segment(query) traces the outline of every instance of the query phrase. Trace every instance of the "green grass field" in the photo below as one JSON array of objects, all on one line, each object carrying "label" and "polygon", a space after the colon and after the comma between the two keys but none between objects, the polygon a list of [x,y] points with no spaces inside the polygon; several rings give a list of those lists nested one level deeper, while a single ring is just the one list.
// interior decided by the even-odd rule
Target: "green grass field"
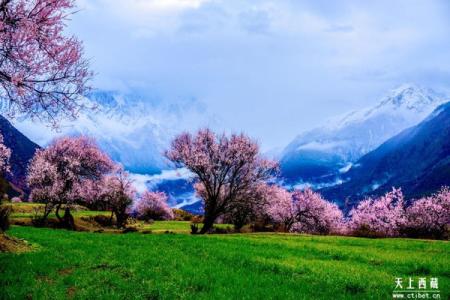
[{"label": "green grass field", "polygon": [[[0,253],[0,299],[7,299],[229,299],[392,299],[395,277],[438,277],[442,299],[448,299],[450,288],[450,246],[448,242],[399,239],[381,239],[375,240],[359,238],[274,234],[236,234],[196,236],[185,234],[106,234],[14,226],[7,234],[28,240],[34,246],[34,250],[26,253]],[[162,230],[189,225],[185,222],[161,222],[153,224]]]}]

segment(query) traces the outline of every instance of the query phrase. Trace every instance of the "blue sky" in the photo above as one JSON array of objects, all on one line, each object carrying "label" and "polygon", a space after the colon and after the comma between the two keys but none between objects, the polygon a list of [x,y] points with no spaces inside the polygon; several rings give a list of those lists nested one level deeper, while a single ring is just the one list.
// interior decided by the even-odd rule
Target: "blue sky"
[{"label": "blue sky", "polygon": [[406,82],[412,82],[446,92],[450,78],[450,1],[370,1],[222,0],[78,0],[79,12],[72,17],[68,30],[84,41],[86,53],[96,74],[94,85],[99,88],[126,91],[138,91],[143,94],[156,95],[163,101],[194,98],[206,105],[208,112],[218,117],[223,129],[238,131],[242,130],[260,140],[264,148],[283,147],[300,132],[319,125],[332,116],[370,105],[391,88]]}]

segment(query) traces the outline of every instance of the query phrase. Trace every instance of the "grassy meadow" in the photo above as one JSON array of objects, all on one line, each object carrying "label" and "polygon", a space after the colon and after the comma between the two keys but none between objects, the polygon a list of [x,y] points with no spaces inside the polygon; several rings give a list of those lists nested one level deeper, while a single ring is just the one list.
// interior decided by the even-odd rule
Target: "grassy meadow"
[{"label": "grassy meadow", "polygon": [[450,247],[449,242],[401,239],[371,239],[344,237],[277,234],[255,234],[191,235],[180,233],[156,233],[171,231],[188,231],[189,222],[154,222],[152,234],[133,233],[119,234],[80,232],[23,226],[14,226],[8,231],[8,235],[27,240],[31,245],[32,251],[21,253],[0,253],[0,299],[215,299],[392,299],[395,277],[438,277],[442,299],[450,299]]}]

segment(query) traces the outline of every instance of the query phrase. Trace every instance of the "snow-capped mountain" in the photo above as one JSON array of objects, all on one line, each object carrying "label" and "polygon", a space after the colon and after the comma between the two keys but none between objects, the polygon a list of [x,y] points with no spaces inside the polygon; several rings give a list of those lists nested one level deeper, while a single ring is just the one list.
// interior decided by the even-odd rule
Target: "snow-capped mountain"
[{"label": "snow-capped mountain", "polygon": [[281,161],[282,172],[285,179],[291,182],[311,182],[317,184],[331,184],[340,183],[339,174],[348,171],[353,163],[365,154],[374,149],[388,139],[405,129],[417,124],[432,112],[437,106],[445,101],[445,97],[431,90],[410,84],[405,84],[391,91],[374,106],[366,109],[351,112],[344,116],[330,120],[323,126],[301,134],[290,143],[283,151]]},{"label": "snow-capped mountain", "polygon": [[115,160],[123,164],[128,171],[141,174],[154,174],[170,167],[169,162],[163,157],[163,153],[174,136],[184,130],[193,130],[202,126],[214,126],[217,122],[214,118],[206,117],[206,108],[202,103],[194,99],[183,100],[168,102],[163,102],[155,97],[144,96],[137,94],[129,94],[107,91],[96,91],[85,100],[89,106],[96,106],[95,110],[84,110],[75,121],[66,121],[62,123],[57,131],[52,130],[45,125],[27,120],[14,120],[14,125],[32,140],[44,147],[54,137],[62,135],[77,135],[81,134],[94,137],[101,148],[105,151]]},{"label": "snow-capped mountain", "polygon": [[401,188],[407,199],[416,198],[436,192],[443,186],[449,186],[450,180],[450,101],[440,106],[427,118],[415,126],[408,128],[385,142],[379,147],[360,158],[354,166],[343,176],[345,182],[338,186],[322,189],[321,193],[326,197],[344,206],[343,199],[345,199],[345,206],[349,209],[367,196],[378,195],[385,193],[395,187]]}]

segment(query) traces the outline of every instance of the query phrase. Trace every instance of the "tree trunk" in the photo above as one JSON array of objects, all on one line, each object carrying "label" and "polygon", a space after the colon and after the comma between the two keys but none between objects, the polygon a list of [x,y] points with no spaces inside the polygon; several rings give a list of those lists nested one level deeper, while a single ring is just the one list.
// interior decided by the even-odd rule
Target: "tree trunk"
[{"label": "tree trunk", "polygon": [[214,222],[216,218],[211,216],[205,216],[203,223],[203,226],[199,233],[202,234],[204,234],[210,231],[212,228],[214,224]]},{"label": "tree trunk", "polygon": [[56,207],[55,214],[59,221],[62,222],[62,218],[59,214],[59,211],[61,207],[61,204],[58,204]]},{"label": "tree trunk", "polygon": [[71,230],[75,230],[75,224],[74,219],[70,212],[70,208],[67,206],[66,205],[65,212],[63,218],[63,223],[66,228]]},{"label": "tree trunk", "polygon": [[116,227],[119,228],[124,228],[127,222],[127,217],[128,217],[126,213],[124,212],[115,212],[116,220]]}]

